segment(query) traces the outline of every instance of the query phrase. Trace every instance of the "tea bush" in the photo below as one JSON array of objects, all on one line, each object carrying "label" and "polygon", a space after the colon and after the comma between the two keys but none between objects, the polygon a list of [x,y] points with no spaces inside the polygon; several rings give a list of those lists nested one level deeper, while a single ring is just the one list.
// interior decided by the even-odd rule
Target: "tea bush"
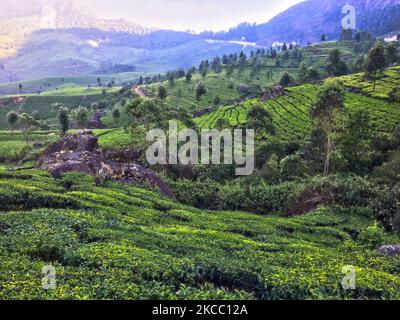
[{"label": "tea bush", "polygon": [[210,180],[193,182],[180,180],[171,182],[171,184],[177,197],[180,201],[189,205],[205,209],[222,210],[243,210],[261,214],[265,214],[273,212],[278,213],[285,213],[289,207],[297,201],[301,199],[305,190],[314,190],[326,198],[331,199],[328,204],[335,204],[345,206],[369,206],[369,201],[376,193],[374,185],[366,179],[356,176],[331,176],[329,177],[317,177],[296,181],[283,183],[278,185],[269,185],[257,179],[253,181],[244,179],[223,184],[219,184]]},{"label": "tea bush", "polygon": [[[399,257],[386,257],[367,247],[358,238],[374,221],[369,208],[334,206],[318,209],[304,216],[285,218],[274,213],[264,216],[236,211],[207,211],[186,206],[143,188],[108,181],[101,187],[95,185],[94,178],[79,174],[67,174],[57,181],[43,171],[27,170],[18,172],[0,172],[0,295],[0,299],[349,299],[400,299]],[[251,184],[242,189],[240,183],[229,193],[221,187],[217,196],[225,201],[220,205],[240,207],[242,201],[246,207],[255,200],[254,210],[282,207],[289,192],[305,185],[298,183],[290,183],[282,187],[263,186],[256,190]],[[356,266],[357,288],[353,291],[344,291],[341,286],[342,268],[347,265]],[[57,287],[53,290],[42,290],[42,267],[50,264],[56,268]],[[382,233],[382,243],[397,243],[400,239],[398,235]],[[337,179],[335,186],[355,184]],[[242,191],[250,188],[252,196]],[[358,201],[361,197],[357,195],[350,198]]]}]

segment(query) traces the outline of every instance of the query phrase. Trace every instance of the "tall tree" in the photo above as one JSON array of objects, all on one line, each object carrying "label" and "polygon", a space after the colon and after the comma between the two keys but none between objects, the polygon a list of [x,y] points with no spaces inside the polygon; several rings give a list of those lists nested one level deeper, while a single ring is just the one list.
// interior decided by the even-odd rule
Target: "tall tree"
[{"label": "tall tree", "polygon": [[26,113],[22,113],[24,114],[20,115],[18,121],[20,126],[22,130],[22,133],[27,144],[29,144],[29,141],[31,133],[39,126],[39,122],[36,120],[30,115]]},{"label": "tall tree", "polygon": [[191,81],[192,77],[192,73],[188,71],[187,70],[185,77],[186,80],[189,84]]},{"label": "tall tree", "polygon": [[389,101],[393,103],[394,102],[400,102],[400,87],[393,87],[389,93],[388,96]]},{"label": "tall tree", "polygon": [[214,72],[219,73],[222,71],[222,66],[221,59],[219,57],[215,57],[212,62],[211,64],[211,68]]},{"label": "tall tree", "polygon": [[200,110],[200,101],[203,95],[205,95],[207,92],[207,90],[203,82],[199,82],[196,88],[195,96],[198,104],[198,110]]},{"label": "tall tree", "polygon": [[262,106],[257,104],[250,107],[247,113],[248,122],[247,127],[250,129],[254,129],[257,136],[263,137],[267,134],[273,135],[276,133],[276,129],[273,123],[273,117],[271,113]]},{"label": "tall tree", "polygon": [[281,78],[279,82],[280,85],[284,87],[288,86],[292,84],[292,79],[288,72],[286,71],[285,71]]},{"label": "tall tree", "polygon": [[393,43],[392,43],[388,45],[386,49],[386,60],[388,65],[391,65],[397,62],[398,58],[398,53],[396,45]]},{"label": "tall tree", "polygon": [[216,96],[215,97],[213,101],[214,106],[219,106],[221,103],[221,99],[218,95]]},{"label": "tall tree", "polygon": [[88,121],[89,113],[87,109],[85,107],[79,106],[77,109],[73,110],[71,114],[72,118],[76,121],[77,125],[82,129],[87,125]]},{"label": "tall tree", "polygon": [[365,61],[365,55],[361,54],[363,55],[359,55],[355,60],[353,64],[353,67],[354,71],[358,71],[358,72],[363,70],[364,69]]},{"label": "tall tree", "polygon": [[168,93],[164,86],[162,85],[161,84],[158,88],[157,96],[161,103],[161,106],[164,106],[166,98],[167,98],[168,94]]},{"label": "tall tree", "polygon": [[348,68],[346,64],[342,59],[342,54],[340,50],[336,49],[335,49],[330,52],[327,60],[327,64],[326,69],[330,76],[340,76],[345,74],[348,72]]},{"label": "tall tree", "polygon": [[305,138],[301,146],[300,152],[304,161],[309,172],[314,175],[320,173],[324,169],[326,138],[325,132],[319,127],[315,126]]},{"label": "tall tree", "polygon": [[342,156],[347,160],[348,169],[352,172],[359,174],[366,174],[372,163],[371,150],[371,141],[373,134],[371,129],[372,127],[370,121],[370,115],[368,111],[361,109],[351,113],[345,125],[345,129],[341,141]]},{"label": "tall tree", "polygon": [[119,120],[121,116],[121,113],[119,109],[114,109],[112,113],[112,116],[115,123],[118,124]]},{"label": "tall tree", "polygon": [[59,123],[60,133],[63,137],[65,135],[69,128],[69,113],[68,109],[63,106],[60,106],[57,113],[57,118]]},{"label": "tall tree", "polygon": [[10,111],[9,113],[8,111],[6,118],[7,116],[7,121],[9,124],[11,128],[12,134],[13,136],[13,132],[16,124],[18,120],[18,113],[14,111]]},{"label": "tall tree", "polygon": [[168,82],[170,87],[173,87],[174,85],[175,80],[174,75],[172,72],[168,72],[167,75]]},{"label": "tall tree", "polygon": [[326,137],[325,148],[325,153],[324,174],[329,175],[331,153],[333,146],[332,140],[334,131],[336,130],[338,117],[344,108],[344,90],[340,83],[334,80],[327,80],[320,90],[315,105],[310,110],[311,117],[317,121],[317,125],[324,131]]},{"label": "tall tree", "polygon": [[21,96],[22,93],[23,85],[20,83],[18,86],[20,94]]},{"label": "tall tree", "polygon": [[318,70],[315,66],[311,66],[313,67],[308,68],[308,73],[307,75],[308,81],[316,81],[320,79],[320,75]]},{"label": "tall tree", "polygon": [[303,62],[302,62],[299,67],[297,73],[299,75],[297,75],[299,83],[301,83],[302,84],[307,82],[308,76],[308,70],[307,65]]},{"label": "tall tree", "polygon": [[381,78],[384,69],[386,65],[385,55],[385,51],[384,47],[382,43],[378,43],[374,48],[372,48],[368,54],[368,58],[365,67],[366,76],[373,81],[373,89],[375,92],[376,88],[376,81]]}]

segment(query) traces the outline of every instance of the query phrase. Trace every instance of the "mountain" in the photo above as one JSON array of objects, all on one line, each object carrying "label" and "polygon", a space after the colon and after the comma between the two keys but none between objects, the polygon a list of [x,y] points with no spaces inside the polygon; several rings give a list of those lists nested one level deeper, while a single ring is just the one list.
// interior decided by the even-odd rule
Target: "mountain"
[{"label": "mountain", "polygon": [[152,31],[152,30],[124,20],[107,20],[99,18],[90,9],[81,6],[72,0],[25,0],[20,2],[13,0],[2,0],[2,9],[0,12],[0,58],[9,57],[16,53],[26,39],[29,39],[33,32],[45,29],[96,28],[104,31],[125,32],[132,34],[145,34]]},{"label": "mountain", "polygon": [[0,61],[0,82],[9,82],[47,77],[59,77],[78,76],[88,74],[99,74],[101,67],[105,63],[125,66],[141,73],[160,73],[181,68],[187,68],[199,64],[201,60],[207,59],[224,54],[242,51],[248,52],[255,49],[255,44],[250,44],[232,41],[211,41],[198,35],[182,32],[162,30],[155,31],[145,34],[136,34],[124,32],[107,31],[96,29],[72,28],[74,29],[50,29],[35,31],[26,39],[23,45],[14,56]]},{"label": "mountain", "polygon": [[234,38],[239,39],[244,38],[248,41],[255,41],[260,44],[267,45],[277,42],[296,42],[305,45],[308,41],[313,42],[320,41],[321,35],[325,34],[329,39],[333,40],[338,39],[341,31],[341,21],[344,16],[341,9],[347,4],[354,6],[356,10],[357,29],[363,30],[367,30],[377,37],[391,32],[400,30],[400,0],[307,0],[292,7],[275,17],[268,22],[260,25],[244,23],[226,32],[215,35],[219,38],[230,39]]},{"label": "mountain", "polygon": [[186,68],[217,55],[235,52],[242,50],[249,51],[261,46],[269,46],[276,42],[296,42],[300,44],[319,41],[324,33],[330,40],[338,39],[341,31],[342,9],[347,3],[356,7],[357,29],[370,31],[373,35],[378,36],[400,31],[400,0],[308,0],[295,5],[264,24],[252,24],[244,23],[226,32],[195,34],[170,30],[152,30],[127,21],[101,19],[88,9],[80,7],[74,0],[27,0],[20,2],[12,0],[2,0],[4,9],[0,13],[0,82],[18,81],[49,76],[63,77],[97,73],[103,65],[118,65],[118,69],[134,70],[145,73],[158,73],[178,68]]},{"label": "mountain", "polygon": [[150,72],[162,72],[182,67],[186,68],[199,63],[201,60],[225,53],[237,52],[249,46],[245,43],[225,41],[208,41],[209,33],[198,35],[187,32],[181,32],[169,30],[154,30],[123,20],[112,20],[100,19],[90,10],[77,4],[75,0],[26,0],[19,2],[12,0],[2,0],[5,10],[0,12],[0,82],[8,82],[52,76],[59,77],[76,76],[98,72],[104,64],[122,66],[126,65],[126,69],[130,69],[145,73]]}]

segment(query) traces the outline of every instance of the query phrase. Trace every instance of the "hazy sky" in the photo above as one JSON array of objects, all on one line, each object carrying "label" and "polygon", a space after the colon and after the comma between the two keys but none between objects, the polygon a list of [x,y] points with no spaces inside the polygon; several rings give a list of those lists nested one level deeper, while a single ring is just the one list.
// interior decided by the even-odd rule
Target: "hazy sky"
[{"label": "hazy sky", "polygon": [[178,30],[193,30],[197,31],[210,30],[216,31],[225,30],[242,22],[255,22],[259,23],[266,22],[275,15],[283,11],[292,5],[304,1],[302,0],[79,0],[78,3],[89,6],[102,17],[107,18],[123,18],[147,27],[166,28]]}]

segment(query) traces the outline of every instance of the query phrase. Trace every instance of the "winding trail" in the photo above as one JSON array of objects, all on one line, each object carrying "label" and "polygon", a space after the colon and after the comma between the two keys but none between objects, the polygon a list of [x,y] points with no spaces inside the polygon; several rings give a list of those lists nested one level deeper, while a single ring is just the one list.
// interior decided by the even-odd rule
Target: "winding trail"
[{"label": "winding trail", "polygon": [[144,90],[140,87],[134,86],[136,87],[133,87],[132,91],[136,94],[143,98],[148,98]]}]

